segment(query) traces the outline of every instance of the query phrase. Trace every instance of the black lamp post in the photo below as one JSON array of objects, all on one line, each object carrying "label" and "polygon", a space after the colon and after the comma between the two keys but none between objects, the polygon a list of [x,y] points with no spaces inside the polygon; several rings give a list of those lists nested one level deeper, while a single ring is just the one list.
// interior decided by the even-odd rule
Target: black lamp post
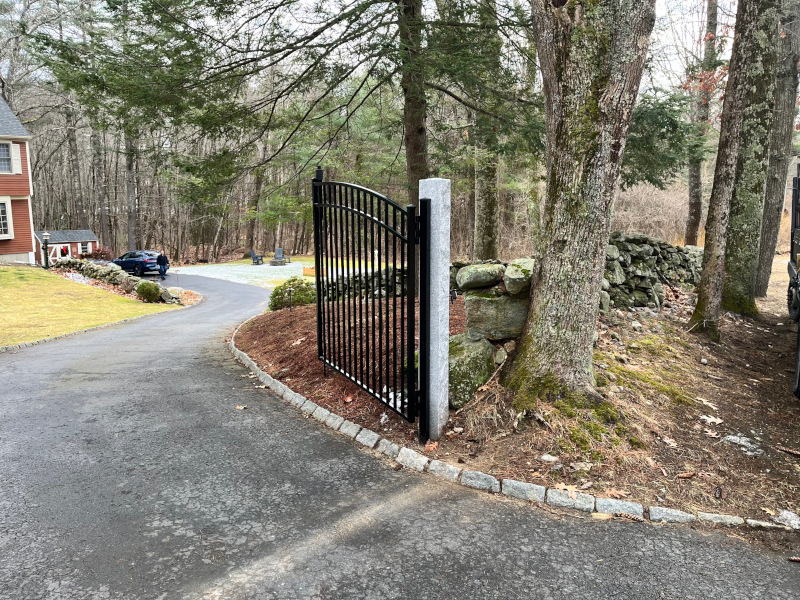
[{"label": "black lamp post", "polygon": [[49,270],[49,252],[48,250],[50,233],[46,231],[42,235],[43,240],[44,256],[44,268]]}]

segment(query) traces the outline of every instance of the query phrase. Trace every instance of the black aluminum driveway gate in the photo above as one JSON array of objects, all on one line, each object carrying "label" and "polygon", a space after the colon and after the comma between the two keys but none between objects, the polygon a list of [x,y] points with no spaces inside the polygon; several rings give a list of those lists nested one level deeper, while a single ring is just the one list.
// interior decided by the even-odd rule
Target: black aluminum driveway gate
[{"label": "black aluminum driveway gate", "polygon": [[[378,400],[410,422],[420,418],[420,439],[428,439],[426,382],[419,382],[420,365],[426,362],[426,309],[424,300],[419,308],[423,326],[420,330],[419,362],[415,361],[417,322],[416,290],[418,245],[425,265],[427,231],[424,222],[413,205],[403,207],[373,191],[348,183],[323,181],[323,170],[318,169],[312,183],[317,299],[317,334],[318,356],[323,363],[354,382]],[[420,201],[422,216],[427,216],[427,202]],[[423,273],[421,284],[424,288],[428,283]]]}]

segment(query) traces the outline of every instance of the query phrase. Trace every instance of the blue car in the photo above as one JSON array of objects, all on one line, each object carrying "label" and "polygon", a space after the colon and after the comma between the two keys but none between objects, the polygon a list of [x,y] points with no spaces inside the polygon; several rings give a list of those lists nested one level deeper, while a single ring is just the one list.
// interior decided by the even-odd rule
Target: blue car
[{"label": "blue car", "polygon": [[113,260],[113,263],[118,265],[124,270],[130,272],[139,277],[148,272],[158,272],[157,258],[160,253],[153,251],[143,251],[137,250],[135,251],[130,251],[118,258]]}]

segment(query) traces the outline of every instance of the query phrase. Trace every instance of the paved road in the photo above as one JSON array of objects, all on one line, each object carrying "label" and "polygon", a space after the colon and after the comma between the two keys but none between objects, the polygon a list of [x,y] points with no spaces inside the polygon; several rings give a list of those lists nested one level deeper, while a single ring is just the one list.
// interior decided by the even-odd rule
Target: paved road
[{"label": "paved road", "polygon": [[[797,599],[800,595],[800,566],[717,535],[706,537],[687,529],[562,518],[510,501],[438,482],[432,478],[393,469],[389,463],[363,452],[262,390],[255,390],[223,345],[233,325],[264,306],[265,290],[187,275],[180,284],[208,296],[200,306],[0,355],[0,599],[21,599],[412,598],[616,598],[744,598]],[[249,405],[246,411],[234,410],[237,403]]]}]

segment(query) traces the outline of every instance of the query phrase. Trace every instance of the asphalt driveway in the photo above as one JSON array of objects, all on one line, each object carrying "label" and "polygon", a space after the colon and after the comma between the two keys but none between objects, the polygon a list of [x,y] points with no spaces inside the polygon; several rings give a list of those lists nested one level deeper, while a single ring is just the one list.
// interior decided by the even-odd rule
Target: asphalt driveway
[{"label": "asphalt driveway", "polygon": [[795,599],[800,597],[800,566],[718,534],[706,536],[685,528],[567,518],[400,470],[362,450],[255,386],[227,351],[225,342],[235,324],[265,308],[267,290],[186,274],[180,284],[208,297],[202,305],[0,355],[0,599],[404,598],[750,598]]}]

